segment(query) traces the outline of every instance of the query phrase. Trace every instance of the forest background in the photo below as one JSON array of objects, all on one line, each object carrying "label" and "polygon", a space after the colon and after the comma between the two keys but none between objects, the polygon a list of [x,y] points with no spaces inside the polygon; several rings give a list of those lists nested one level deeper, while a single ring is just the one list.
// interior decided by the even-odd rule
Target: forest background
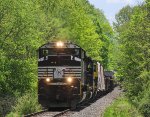
[{"label": "forest background", "polygon": [[14,0],[0,0],[0,72],[0,116],[13,116],[25,114],[36,111],[41,109],[37,102],[37,49],[43,44],[53,40],[70,40],[84,48],[89,56],[96,60],[101,62],[106,70],[116,70],[116,75],[118,80],[126,91],[126,97],[130,100],[132,104],[136,106],[143,115],[146,116],[150,114],[150,38],[150,2],[147,0],[142,4],[134,7],[127,6],[121,10],[116,16],[116,22],[114,23],[114,27],[111,27],[103,12],[100,10],[95,8],[86,0],[20,0],[22,1]]}]

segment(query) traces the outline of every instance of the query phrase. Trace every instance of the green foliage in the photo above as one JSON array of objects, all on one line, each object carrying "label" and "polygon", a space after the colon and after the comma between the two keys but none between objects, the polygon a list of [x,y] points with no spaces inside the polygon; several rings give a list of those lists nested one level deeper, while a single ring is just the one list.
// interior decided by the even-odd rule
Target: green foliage
[{"label": "green foliage", "polygon": [[111,43],[108,49],[109,50],[108,55],[108,70],[112,70],[117,71],[118,63],[118,59],[119,59],[121,54],[121,50],[119,48],[119,44],[117,40],[117,38],[118,38],[116,34],[113,34],[115,35],[111,38],[110,43]]},{"label": "green foliage", "polygon": [[141,102],[139,106],[139,110],[145,117],[149,117],[150,113],[150,99],[149,101],[146,97],[146,99],[142,101]]},{"label": "green foliage", "polygon": [[39,46],[42,41],[40,38],[41,36],[40,28],[41,26],[39,22],[40,18],[41,17],[37,18],[41,14],[40,10],[35,9],[38,7],[37,3],[34,3],[30,1],[26,2],[27,1],[21,1],[13,0],[15,1],[7,0],[3,1],[1,0],[0,15],[1,13],[0,22],[0,49],[1,53],[0,64],[2,65],[0,71],[1,75],[0,76],[0,87],[1,85],[0,93],[4,95],[5,94],[14,94],[19,92],[21,94],[28,90],[32,88],[31,83],[37,81],[35,76],[36,64],[35,60],[36,50]]},{"label": "green foliage", "polygon": [[140,98],[141,96],[141,99],[139,103],[138,102],[139,107],[138,108],[141,113],[146,117],[149,117],[150,113],[150,88],[149,90],[150,85],[150,81],[147,83],[149,86],[146,86],[144,91],[142,92]]},{"label": "green foliage", "polygon": [[9,89],[10,93],[11,91],[15,91],[12,93],[18,92],[19,94],[19,92],[23,94],[25,91],[30,90],[31,90],[32,86],[31,84],[35,82],[37,78],[36,74],[35,73],[36,68],[34,59],[22,60],[13,60],[13,59],[9,61],[8,68],[10,73],[6,80],[4,81],[7,83],[7,87],[5,88]]},{"label": "green foliage", "polygon": [[149,15],[150,13],[149,6],[148,2],[138,6],[133,7],[133,8],[128,6],[122,9],[116,17],[117,17],[117,23],[116,21],[115,26],[118,36],[117,41],[119,45],[120,46],[118,46],[120,50],[117,65],[117,75],[123,86],[126,91],[126,95],[129,99],[142,113],[142,114],[146,116],[149,115],[149,106],[150,102],[149,100],[149,96],[146,95],[150,92],[146,89],[148,89],[150,85],[150,38],[149,40],[150,32],[150,24]]},{"label": "green foliage", "polygon": [[12,107],[10,107],[14,104],[15,100],[15,97],[8,95],[4,97],[0,97],[0,117],[3,117],[4,116],[11,111]]},{"label": "green foliage", "polygon": [[12,117],[12,116],[14,117],[15,115],[20,116],[29,114],[35,112],[40,111],[42,109],[40,105],[38,103],[37,98],[37,94],[32,92],[28,92],[30,93],[27,93],[23,96],[19,98],[18,99],[16,102],[15,106],[13,106],[13,112],[12,112],[6,116],[8,117]]},{"label": "green foliage", "polygon": [[129,21],[131,20],[131,16],[133,12],[133,8],[130,6],[126,6],[120,10],[118,14],[116,14],[115,19],[116,17],[116,22],[112,24],[114,24],[114,27],[118,32],[122,33],[120,32],[122,31],[126,28],[124,27],[127,26]]},{"label": "green foliage", "polygon": [[142,114],[141,116],[139,112],[138,114],[138,110],[125,98],[121,97],[122,98],[117,99],[111,106],[107,107],[104,113],[104,117],[142,117]]}]

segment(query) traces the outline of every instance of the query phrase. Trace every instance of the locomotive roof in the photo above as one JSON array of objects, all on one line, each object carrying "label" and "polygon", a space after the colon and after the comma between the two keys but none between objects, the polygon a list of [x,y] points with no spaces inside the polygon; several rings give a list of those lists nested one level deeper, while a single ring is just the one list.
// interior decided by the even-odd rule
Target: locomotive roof
[{"label": "locomotive roof", "polygon": [[[61,48],[77,48],[82,49],[85,53],[86,54],[86,51],[78,45],[72,42],[68,41],[64,41],[65,42],[62,41],[60,42],[63,42],[64,44],[65,45]],[[48,42],[48,43],[42,45],[42,47],[41,45],[37,51],[40,49],[43,49],[46,48],[44,49],[49,48],[56,48],[56,46],[57,48],[56,43],[60,41],[51,41],[52,42]],[[92,58],[86,55],[88,57],[86,58],[88,58],[93,61]],[[96,62],[96,61],[95,60],[95,62]]]},{"label": "locomotive roof", "polygon": [[[64,45],[63,48],[80,48],[83,49],[81,47],[71,42],[64,42],[62,41]],[[58,42],[54,41],[53,42],[49,42],[45,44],[40,47],[39,46],[39,50],[41,48],[56,48],[56,43]]]}]

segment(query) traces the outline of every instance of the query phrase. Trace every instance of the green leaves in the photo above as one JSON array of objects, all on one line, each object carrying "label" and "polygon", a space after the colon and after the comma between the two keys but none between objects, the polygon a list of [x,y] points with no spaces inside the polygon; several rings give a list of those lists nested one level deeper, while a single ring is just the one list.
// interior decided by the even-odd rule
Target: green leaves
[{"label": "green leaves", "polygon": [[[150,108],[149,107],[148,103],[150,103],[146,96],[146,92],[145,90],[149,88],[149,84],[150,76],[149,77],[150,71],[150,52],[149,54],[150,48],[150,37],[149,39],[150,32],[149,27],[150,29],[150,24],[149,15],[150,11],[149,9],[149,5],[146,1],[146,3],[132,8],[128,6],[122,9],[116,17],[117,17],[117,23],[115,23],[115,27],[118,34],[119,34],[118,43],[119,43],[121,52],[120,57],[118,57],[118,76],[123,82],[124,87],[127,91],[126,90],[126,94],[130,100],[140,108],[141,112],[145,115],[149,115],[149,111],[146,111]],[[148,101],[143,101],[143,99],[145,99]],[[148,106],[146,108],[145,104],[146,105]]]}]

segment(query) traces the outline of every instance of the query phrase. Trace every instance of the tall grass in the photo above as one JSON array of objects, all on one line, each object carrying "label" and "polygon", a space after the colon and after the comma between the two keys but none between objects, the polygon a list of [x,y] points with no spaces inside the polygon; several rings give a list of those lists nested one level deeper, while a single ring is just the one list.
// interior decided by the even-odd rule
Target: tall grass
[{"label": "tall grass", "polygon": [[106,109],[103,116],[106,117],[143,117],[138,111],[126,98],[122,97],[118,99],[113,103],[113,104]]},{"label": "tall grass", "polygon": [[3,96],[1,94],[0,99],[0,117],[5,117],[6,115],[7,114],[11,111],[12,107],[11,107],[14,103],[16,98],[15,97],[11,95],[7,95]]},{"label": "tall grass", "polygon": [[26,93],[25,95],[19,98],[18,99],[16,102],[15,106],[13,106],[13,109],[11,113],[6,116],[8,117],[20,117],[24,115],[39,111],[42,109],[40,105],[38,103],[37,98],[37,94],[35,93]]}]

